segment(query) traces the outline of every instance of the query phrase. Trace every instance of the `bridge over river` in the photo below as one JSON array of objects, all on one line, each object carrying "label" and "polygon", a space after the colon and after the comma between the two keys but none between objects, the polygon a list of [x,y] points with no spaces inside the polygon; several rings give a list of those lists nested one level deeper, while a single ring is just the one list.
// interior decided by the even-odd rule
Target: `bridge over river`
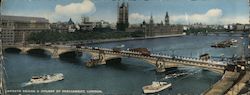
[{"label": "bridge over river", "polygon": [[165,54],[156,54],[144,55],[139,52],[128,51],[126,50],[122,50],[118,52],[111,49],[106,48],[102,48],[94,47],[96,48],[90,47],[82,47],[76,48],[75,46],[53,45],[49,46],[39,45],[28,45],[24,46],[18,45],[7,45],[3,47],[4,51],[5,49],[14,48],[21,50],[21,54],[26,54],[28,51],[36,49],[41,49],[46,51],[50,53],[52,58],[59,58],[61,54],[68,53],[66,52],[79,53],[87,53],[93,56],[91,57],[96,59],[95,63],[94,61],[90,63],[96,65],[106,64],[107,60],[108,60],[125,57],[133,58],[137,58],[145,61],[153,65],[158,69],[162,69],[174,67],[187,66],[191,66],[200,67],[209,70],[223,73],[227,64],[223,62],[210,60],[203,60],[196,58],[185,57],[179,56],[173,56],[175,57]]}]

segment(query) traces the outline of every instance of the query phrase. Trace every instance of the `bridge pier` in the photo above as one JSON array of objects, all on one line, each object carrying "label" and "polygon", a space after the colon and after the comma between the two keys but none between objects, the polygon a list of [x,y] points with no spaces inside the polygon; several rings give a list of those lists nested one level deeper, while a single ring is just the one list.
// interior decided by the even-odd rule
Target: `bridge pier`
[{"label": "bridge pier", "polygon": [[56,59],[61,57],[58,55],[51,55],[51,58]]},{"label": "bridge pier", "polygon": [[166,68],[170,68],[177,67],[181,64],[178,64],[178,62],[176,62],[164,59],[165,58],[157,58],[159,59],[151,58],[148,58],[144,59],[144,60],[151,64],[155,66],[157,72],[164,72]]},{"label": "bridge pier", "polygon": [[28,50],[31,48],[20,47],[22,48],[18,48],[21,50],[20,54],[28,54]]},{"label": "bridge pier", "polygon": [[113,55],[109,54],[107,54],[102,50],[98,50],[100,51],[89,51],[89,53],[90,53],[92,57],[90,61],[86,63],[87,68],[88,67],[92,67],[96,65],[100,65],[107,64],[107,61],[115,58],[121,58],[119,54],[111,54]]},{"label": "bridge pier", "polygon": [[29,53],[26,52],[28,51],[23,51],[23,50],[19,53],[24,55]]}]

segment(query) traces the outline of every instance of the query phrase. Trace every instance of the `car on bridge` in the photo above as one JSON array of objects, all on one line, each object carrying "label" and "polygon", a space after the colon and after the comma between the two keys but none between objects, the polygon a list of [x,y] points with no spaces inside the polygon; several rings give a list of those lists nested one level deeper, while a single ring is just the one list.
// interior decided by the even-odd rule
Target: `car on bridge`
[{"label": "car on bridge", "polygon": [[46,46],[51,46],[52,44],[53,43],[48,43],[50,42],[43,44]]},{"label": "car on bridge", "polygon": [[97,47],[92,47],[93,50],[101,50]]}]

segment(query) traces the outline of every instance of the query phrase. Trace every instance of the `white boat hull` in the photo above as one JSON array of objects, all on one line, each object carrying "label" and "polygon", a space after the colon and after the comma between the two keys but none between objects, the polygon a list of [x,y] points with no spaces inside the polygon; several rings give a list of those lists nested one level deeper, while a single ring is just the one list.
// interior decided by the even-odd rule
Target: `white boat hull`
[{"label": "white boat hull", "polygon": [[58,81],[63,80],[63,78],[58,78],[60,79],[47,80],[43,81],[31,82],[33,84],[37,84],[48,83]]},{"label": "white boat hull", "polygon": [[48,78],[48,76],[44,78],[35,79],[31,79],[30,81],[25,84],[27,85],[38,84],[49,83],[62,80],[64,79],[63,74],[59,73],[60,74],[51,75],[50,74]]},{"label": "white boat hull", "polygon": [[143,92],[146,94],[151,94],[149,93],[153,94],[151,93],[156,93],[168,88],[171,87],[172,84],[171,83],[163,86],[158,89],[144,89],[143,87]]}]

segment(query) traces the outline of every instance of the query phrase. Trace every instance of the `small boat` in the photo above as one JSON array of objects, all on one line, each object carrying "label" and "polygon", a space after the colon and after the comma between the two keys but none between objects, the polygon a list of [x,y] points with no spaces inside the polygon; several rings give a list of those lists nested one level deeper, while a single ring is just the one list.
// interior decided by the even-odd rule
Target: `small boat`
[{"label": "small boat", "polygon": [[170,76],[168,75],[163,78],[165,79],[173,78]]},{"label": "small boat", "polygon": [[58,81],[65,79],[64,78],[63,74],[61,73],[56,73],[54,74],[48,75],[36,76],[32,76],[32,77],[28,83],[25,84],[27,85],[37,84],[48,83]]},{"label": "small boat", "polygon": [[115,47],[116,48],[124,48],[125,46],[126,45],[122,44]]},{"label": "small boat", "polygon": [[229,40],[233,43],[237,43],[238,41],[235,39],[234,39]]},{"label": "small boat", "polygon": [[126,46],[124,45],[123,43],[120,47],[122,48]]},{"label": "small boat", "polygon": [[144,86],[143,88],[142,88],[144,93],[146,94],[159,92],[172,86],[172,84],[170,83],[165,82],[161,82],[153,81],[151,85]]}]

